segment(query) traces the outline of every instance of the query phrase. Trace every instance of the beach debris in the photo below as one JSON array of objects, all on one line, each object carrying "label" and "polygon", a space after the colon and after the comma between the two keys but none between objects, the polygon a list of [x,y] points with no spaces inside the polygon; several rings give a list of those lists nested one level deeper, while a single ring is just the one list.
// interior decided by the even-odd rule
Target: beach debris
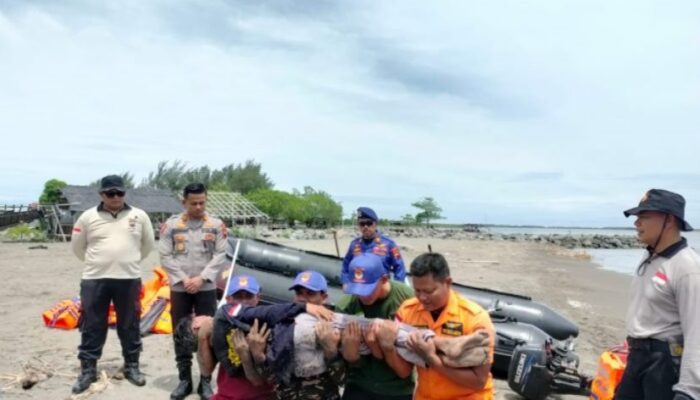
[{"label": "beach debris", "polygon": [[91,384],[89,388],[85,392],[78,394],[74,394],[67,398],[67,400],[84,400],[95,394],[103,392],[107,389],[112,386],[110,379],[105,371],[103,370],[100,375],[97,381]]},{"label": "beach debris", "polygon": [[63,373],[50,366],[47,362],[38,357],[33,357],[31,360],[23,364],[22,367],[23,372],[20,374],[6,374],[0,375],[0,380],[4,380],[8,382],[2,389],[5,390],[18,385],[25,390],[29,390],[37,384],[54,376],[61,376],[75,378],[74,374]]},{"label": "beach debris", "polygon": [[33,250],[37,249],[41,249],[45,250],[48,249],[48,246],[42,245],[37,245],[33,246],[29,246],[28,249]]}]

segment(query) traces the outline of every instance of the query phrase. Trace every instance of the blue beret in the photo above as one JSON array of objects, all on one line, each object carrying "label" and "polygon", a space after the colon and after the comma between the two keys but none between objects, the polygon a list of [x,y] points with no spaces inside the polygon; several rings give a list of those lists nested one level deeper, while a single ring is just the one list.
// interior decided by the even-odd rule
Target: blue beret
[{"label": "blue beret", "polygon": [[359,207],[357,210],[358,215],[358,219],[363,218],[369,219],[374,221],[377,222],[378,220],[377,214],[371,208],[367,207]]}]

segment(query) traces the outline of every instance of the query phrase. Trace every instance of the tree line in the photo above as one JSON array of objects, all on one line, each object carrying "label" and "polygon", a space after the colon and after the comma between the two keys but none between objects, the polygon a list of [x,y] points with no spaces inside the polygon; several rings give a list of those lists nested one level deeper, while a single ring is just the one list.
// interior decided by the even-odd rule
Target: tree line
[{"label": "tree line", "polygon": [[[137,185],[133,174],[129,172],[118,174],[123,178],[126,188],[151,188],[171,191],[179,195],[187,184],[194,182],[202,182],[211,192],[239,192],[275,222],[291,225],[299,222],[311,227],[326,227],[338,225],[342,222],[343,209],[340,203],[336,201],[327,192],[307,186],[300,190],[295,189],[290,192],[274,189],[274,184],[268,175],[263,171],[260,163],[250,160],[237,164],[233,163],[218,169],[212,169],[208,166],[190,167],[184,162],[177,160],[172,162],[163,160],[157,164],[156,170],[151,172]],[[414,215],[408,214],[404,215],[399,222],[406,225],[420,224],[424,223],[428,226],[437,219],[442,219],[442,209],[432,197],[425,197],[411,204],[420,211]],[[44,190],[39,200],[42,205],[60,202],[60,190],[68,184],[58,179],[51,179],[45,183]],[[88,184],[97,188],[100,183],[99,179]]]}]

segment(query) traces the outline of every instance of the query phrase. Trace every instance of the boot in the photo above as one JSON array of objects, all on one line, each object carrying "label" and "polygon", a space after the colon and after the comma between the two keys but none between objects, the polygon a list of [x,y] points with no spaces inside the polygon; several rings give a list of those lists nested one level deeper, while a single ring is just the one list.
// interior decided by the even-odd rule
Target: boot
[{"label": "boot", "polygon": [[140,371],[139,366],[139,357],[137,353],[136,355],[132,355],[125,358],[125,363],[123,368],[124,376],[129,382],[137,386],[143,386],[146,384],[146,380],[144,374]]},{"label": "boot", "polygon": [[178,365],[179,377],[179,381],[178,385],[172,393],[171,392],[170,399],[173,400],[182,400],[186,397],[192,392],[193,388],[191,373],[191,367],[189,366]]},{"label": "boot", "polygon": [[75,384],[72,387],[72,393],[77,394],[81,393],[88,389],[91,384],[97,380],[97,367],[96,369],[97,361],[95,360],[84,360],[80,359],[81,368],[80,373]]},{"label": "boot", "polygon": [[214,394],[211,385],[211,376],[207,377],[201,375],[199,384],[197,389],[197,393],[199,394],[201,399],[206,400],[210,400]]}]

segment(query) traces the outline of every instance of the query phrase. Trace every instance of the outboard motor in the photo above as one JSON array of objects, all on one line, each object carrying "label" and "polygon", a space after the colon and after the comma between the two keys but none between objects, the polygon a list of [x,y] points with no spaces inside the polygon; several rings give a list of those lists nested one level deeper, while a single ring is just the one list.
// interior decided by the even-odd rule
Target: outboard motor
[{"label": "outboard motor", "polygon": [[574,352],[574,345],[572,339],[560,342],[556,342],[550,339],[544,345],[526,344],[517,346],[513,354],[509,368],[508,379],[509,388],[529,400],[544,400],[551,393],[588,396],[590,392],[591,378],[582,375],[578,370],[579,361],[578,357]]}]

